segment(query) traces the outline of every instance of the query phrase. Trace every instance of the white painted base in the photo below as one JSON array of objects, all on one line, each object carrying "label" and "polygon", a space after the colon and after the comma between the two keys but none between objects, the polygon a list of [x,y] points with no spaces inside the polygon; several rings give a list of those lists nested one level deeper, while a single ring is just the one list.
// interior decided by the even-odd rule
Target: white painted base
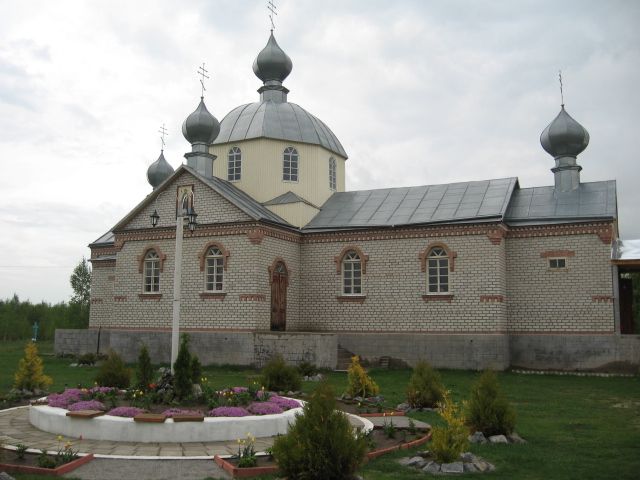
[{"label": "white painted base", "polygon": [[242,417],[205,417],[204,422],[174,422],[171,418],[162,423],[147,423],[135,422],[132,418],[128,418],[105,415],[89,419],[66,417],[67,409],[45,406],[29,406],[29,420],[32,425],[41,430],[71,438],[128,442],[170,442],[174,443],[228,441],[246,437],[248,433],[256,437],[269,437],[287,433],[290,424],[294,421],[296,413],[302,413],[302,407],[289,410],[280,414]]}]

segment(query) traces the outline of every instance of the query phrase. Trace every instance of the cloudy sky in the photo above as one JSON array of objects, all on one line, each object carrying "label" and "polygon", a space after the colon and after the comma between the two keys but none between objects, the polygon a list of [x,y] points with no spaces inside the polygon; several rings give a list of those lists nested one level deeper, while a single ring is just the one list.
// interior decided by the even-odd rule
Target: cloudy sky
[{"label": "cloudy sky", "polygon": [[[328,123],[348,151],[347,188],[351,190],[518,176],[522,187],[552,184],[552,159],[539,146],[539,134],[559,111],[558,69],[563,69],[566,110],[589,130],[592,143],[579,158],[583,181],[617,179],[621,237],[640,238],[640,196],[637,145],[640,122],[640,1],[537,0],[468,1],[354,1],[279,0],[275,35],[293,61],[293,72],[284,84],[292,91],[288,98]],[[54,1],[0,0],[0,233],[0,299],[18,293],[23,298],[56,302],[70,298],[69,277],[74,265],[90,252],[86,246],[110,228],[151,190],[145,178],[147,166],[157,158],[161,144],[157,130],[164,121],[169,132],[165,156],[177,168],[189,146],[179,131],[183,119],[196,107],[200,91],[195,69],[204,61],[213,75],[205,97],[210,111],[220,119],[235,106],[257,100],[260,81],[252,74],[251,63],[268,38],[269,28],[265,0]],[[398,166],[391,171],[382,166],[386,161]]]}]

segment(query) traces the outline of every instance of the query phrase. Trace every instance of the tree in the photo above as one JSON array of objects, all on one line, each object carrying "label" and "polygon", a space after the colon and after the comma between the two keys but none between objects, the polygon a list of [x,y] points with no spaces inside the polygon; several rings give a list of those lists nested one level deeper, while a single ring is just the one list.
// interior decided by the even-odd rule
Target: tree
[{"label": "tree", "polygon": [[83,257],[81,261],[76,265],[70,278],[70,282],[74,293],[71,299],[71,303],[77,303],[88,309],[90,303],[90,299],[91,277],[92,273],[87,260]]},{"label": "tree", "polygon": [[14,376],[14,387],[20,389],[32,390],[37,389],[44,389],[52,384],[52,379],[44,374],[42,359],[38,356],[38,352],[36,344],[32,342],[28,342],[25,347],[25,354],[24,358],[20,360],[18,369]]}]

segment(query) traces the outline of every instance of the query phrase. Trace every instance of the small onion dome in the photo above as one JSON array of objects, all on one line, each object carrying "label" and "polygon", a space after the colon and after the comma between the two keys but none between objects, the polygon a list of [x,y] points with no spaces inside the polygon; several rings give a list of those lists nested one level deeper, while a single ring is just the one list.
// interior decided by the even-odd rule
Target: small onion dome
[{"label": "small onion dome", "polygon": [[587,148],[589,141],[589,135],[586,129],[575,120],[567,113],[563,104],[561,110],[554,120],[548,125],[542,133],[540,139],[541,144],[545,151],[555,158],[567,156],[575,157]]},{"label": "small onion dome", "polygon": [[201,96],[201,100],[195,111],[190,114],[185,120],[182,126],[182,132],[185,138],[190,144],[201,143],[209,145],[215,140],[220,130],[220,125],[218,121],[207,109]]},{"label": "small onion dome", "polygon": [[282,82],[292,72],[292,62],[288,55],[282,50],[274,38],[272,30],[270,37],[265,47],[258,55],[254,61],[253,68],[255,75],[265,83],[269,81],[275,81]]},{"label": "small onion dome", "polygon": [[174,173],[174,169],[166,160],[162,150],[160,155],[156,161],[150,165],[147,171],[147,177],[148,181],[154,189],[156,188]]}]

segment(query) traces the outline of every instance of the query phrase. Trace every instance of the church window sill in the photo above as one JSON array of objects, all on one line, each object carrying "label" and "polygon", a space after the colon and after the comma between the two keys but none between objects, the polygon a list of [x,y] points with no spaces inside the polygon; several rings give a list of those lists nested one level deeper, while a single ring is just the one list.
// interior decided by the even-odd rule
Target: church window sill
[{"label": "church window sill", "polygon": [[424,294],[426,295],[422,295],[422,297],[423,301],[427,302],[436,301],[446,301],[447,303],[451,303],[455,295],[451,294]]},{"label": "church window sill", "polygon": [[202,300],[214,300],[223,301],[226,295],[226,292],[203,292],[199,293],[199,295]]},{"label": "church window sill", "polygon": [[337,296],[337,299],[339,303],[364,303],[366,299],[366,295],[340,295],[342,296]]},{"label": "church window sill", "polygon": [[159,300],[161,299],[163,295],[159,293],[142,293],[138,295],[138,296],[140,300]]}]

